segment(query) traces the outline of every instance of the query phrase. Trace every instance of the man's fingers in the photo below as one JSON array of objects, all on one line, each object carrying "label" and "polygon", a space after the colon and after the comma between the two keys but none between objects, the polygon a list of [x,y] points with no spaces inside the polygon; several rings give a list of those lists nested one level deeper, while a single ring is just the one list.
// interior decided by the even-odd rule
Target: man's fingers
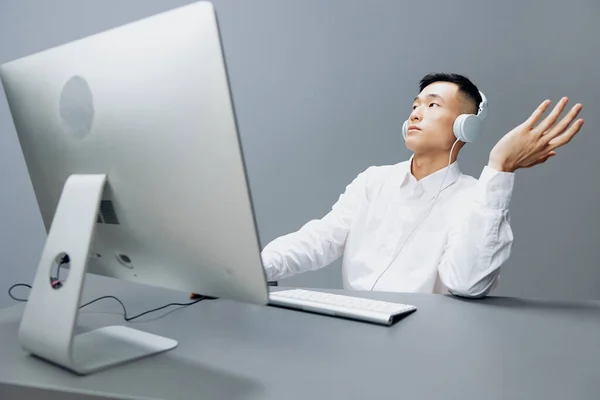
[{"label": "man's fingers", "polygon": [[580,112],[582,108],[582,104],[576,104],[561,120],[560,122],[547,132],[544,133],[544,138],[548,143],[552,139],[559,135],[563,133]]},{"label": "man's fingers", "polygon": [[583,119],[579,119],[574,123],[563,133],[555,137],[548,142],[548,147],[550,151],[561,146],[571,141],[573,137],[577,134],[583,125],[584,122]]},{"label": "man's fingers", "polygon": [[534,127],[551,103],[550,99],[545,101],[541,103],[531,115],[525,122],[525,123],[530,129]]},{"label": "man's fingers", "polygon": [[535,129],[540,134],[545,132],[555,123],[562,112],[568,101],[568,97],[563,97],[557,104],[552,111]]}]

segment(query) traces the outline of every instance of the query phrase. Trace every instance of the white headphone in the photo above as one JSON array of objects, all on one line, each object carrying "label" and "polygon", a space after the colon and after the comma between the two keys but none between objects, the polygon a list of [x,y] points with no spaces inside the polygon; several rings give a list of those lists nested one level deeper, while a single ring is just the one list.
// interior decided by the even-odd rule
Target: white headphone
[{"label": "white headphone", "polygon": [[[478,138],[482,131],[482,123],[487,115],[488,106],[487,99],[483,93],[479,90],[482,100],[479,106],[477,115],[471,114],[462,114],[457,117],[453,125],[453,131],[456,138],[464,142],[472,142]],[[406,140],[407,131],[409,120],[406,120],[403,125],[402,132],[404,139]]]}]

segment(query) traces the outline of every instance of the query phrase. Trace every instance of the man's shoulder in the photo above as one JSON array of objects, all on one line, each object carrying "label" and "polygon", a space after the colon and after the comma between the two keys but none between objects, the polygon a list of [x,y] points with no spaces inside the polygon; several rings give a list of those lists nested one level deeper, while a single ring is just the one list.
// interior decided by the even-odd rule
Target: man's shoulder
[{"label": "man's shoulder", "polygon": [[391,175],[400,175],[407,171],[408,171],[410,161],[408,160],[394,164],[372,165],[362,172],[368,179],[372,179],[383,178],[387,177]]},{"label": "man's shoulder", "polygon": [[360,173],[355,180],[362,182],[367,191],[371,191],[387,183],[397,180],[402,177],[409,167],[409,161],[404,161],[394,164],[372,165],[368,167]]},{"label": "man's shoulder", "polygon": [[459,179],[460,183],[466,187],[473,187],[477,186],[478,182],[478,179],[471,175],[466,174],[461,172],[458,179]]}]

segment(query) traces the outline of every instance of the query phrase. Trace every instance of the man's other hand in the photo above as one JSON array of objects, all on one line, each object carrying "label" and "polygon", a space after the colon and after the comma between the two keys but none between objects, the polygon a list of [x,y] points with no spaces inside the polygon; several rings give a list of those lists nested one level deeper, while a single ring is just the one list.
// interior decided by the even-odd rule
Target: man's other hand
[{"label": "man's other hand", "polygon": [[520,168],[529,168],[544,162],[556,154],[553,150],[568,143],[579,131],[583,124],[583,118],[573,122],[582,109],[582,104],[577,104],[557,123],[559,117],[568,102],[567,98],[563,97],[547,117],[537,124],[540,119],[551,103],[549,99],[540,104],[527,120],[508,133],[495,145],[490,154],[489,166],[499,171],[512,172]]}]

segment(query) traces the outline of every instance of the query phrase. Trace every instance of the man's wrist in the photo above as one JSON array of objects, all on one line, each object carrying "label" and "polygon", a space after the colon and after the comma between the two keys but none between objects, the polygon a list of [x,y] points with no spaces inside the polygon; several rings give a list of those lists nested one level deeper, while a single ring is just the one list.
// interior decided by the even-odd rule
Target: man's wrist
[{"label": "man's wrist", "polygon": [[498,159],[491,157],[490,158],[488,162],[488,166],[493,169],[500,172],[507,172],[511,173],[515,171],[515,168],[507,161],[502,159]]}]

